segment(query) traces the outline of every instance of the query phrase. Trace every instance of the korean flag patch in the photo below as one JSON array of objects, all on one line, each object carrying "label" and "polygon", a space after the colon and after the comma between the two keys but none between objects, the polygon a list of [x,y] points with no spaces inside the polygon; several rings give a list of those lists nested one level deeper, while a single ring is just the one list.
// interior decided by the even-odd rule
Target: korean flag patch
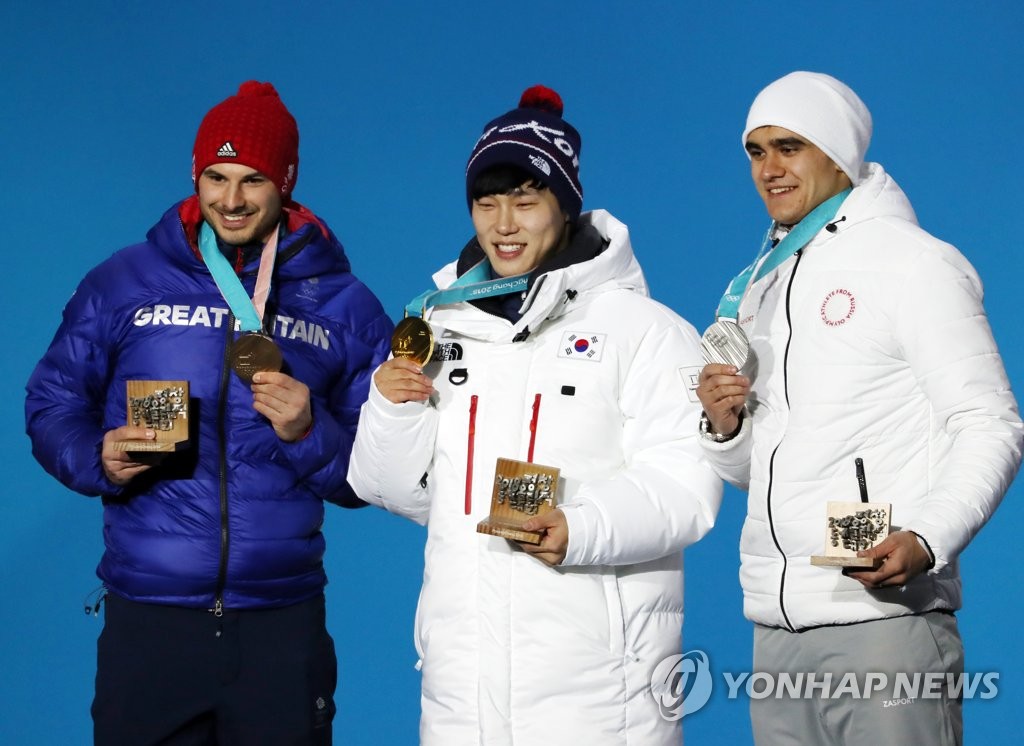
[{"label": "korean flag patch", "polygon": [[607,335],[576,331],[564,333],[561,342],[557,357],[562,358],[568,358],[595,361],[600,361]]}]

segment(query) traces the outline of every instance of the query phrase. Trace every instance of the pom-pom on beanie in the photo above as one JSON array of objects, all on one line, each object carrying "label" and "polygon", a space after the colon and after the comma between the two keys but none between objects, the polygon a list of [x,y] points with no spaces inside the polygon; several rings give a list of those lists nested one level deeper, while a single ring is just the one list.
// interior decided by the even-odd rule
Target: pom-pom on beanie
[{"label": "pom-pom on beanie", "polygon": [[293,191],[297,177],[299,136],[296,121],[286,108],[272,84],[258,81],[248,81],[241,84],[237,93],[213,107],[202,120],[196,138],[193,151],[192,178],[198,190],[198,178],[208,166],[217,163],[238,163],[257,170],[270,179],[278,188],[283,198],[287,199]]},{"label": "pom-pom on beanie", "polygon": [[582,207],[583,192],[579,179],[579,155],[581,148],[581,138],[576,129],[562,118],[563,106],[560,96],[551,89],[538,85],[528,89],[523,93],[518,107],[489,122],[474,147],[467,164],[466,173],[467,203],[472,211],[472,187],[479,174],[491,167],[499,165],[514,165],[534,176],[546,185],[556,197],[561,208],[574,223],[578,218]]},{"label": "pom-pom on beanie", "polygon": [[763,126],[778,126],[789,130],[805,138],[822,150],[850,179],[854,185],[860,184],[862,167],[872,134],[872,120],[870,112],[854,91],[840,81],[826,74],[798,71],[789,74],[775,81],[762,90],[751,105],[742,139],[744,147],[751,131]]}]

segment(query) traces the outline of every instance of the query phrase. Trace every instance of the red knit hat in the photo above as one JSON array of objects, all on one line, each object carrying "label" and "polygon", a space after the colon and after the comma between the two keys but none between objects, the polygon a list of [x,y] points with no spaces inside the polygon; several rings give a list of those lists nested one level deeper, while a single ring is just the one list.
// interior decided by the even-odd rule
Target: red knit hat
[{"label": "red knit hat", "polygon": [[298,161],[298,131],[296,122],[283,103],[272,84],[248,80],[240,86],[237,94],[228,98],[211,109],[201,122],[196,138],[193,153],[192,179],[198,190],[197,179],[207,167],[215,163],[239,163],[257,170],[269,178],[279,189],[282,196],[287,199],[293,190],[297,177]]}]

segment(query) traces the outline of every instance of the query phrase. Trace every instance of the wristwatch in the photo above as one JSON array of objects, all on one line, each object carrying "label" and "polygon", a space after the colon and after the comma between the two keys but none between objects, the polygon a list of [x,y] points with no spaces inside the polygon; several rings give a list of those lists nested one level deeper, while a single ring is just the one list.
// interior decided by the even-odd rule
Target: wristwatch
[{"label": "wristwatch", "polygon": [[699,431],[702,437],[710,441],[717,443],[723,443],[732,440],[739,432],[742,427],[743,412],[741,411],[738,418],[739,423],[735,430],[731,433],[727,434],[718,433],[713,430],[709,419],[706,412],[702,412],[699,422]]}]

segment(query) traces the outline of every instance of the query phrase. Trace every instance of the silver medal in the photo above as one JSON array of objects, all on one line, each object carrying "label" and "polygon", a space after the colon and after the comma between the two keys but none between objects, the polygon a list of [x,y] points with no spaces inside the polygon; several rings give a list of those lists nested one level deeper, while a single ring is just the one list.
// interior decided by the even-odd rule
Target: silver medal
[{"label": "silver medal", "polygon": [[734,320],[719,318],[702,334],[701,347],[705,363],[732,365],[738,370],[742,369],[749,360],[750,348],[746,335]]}]

